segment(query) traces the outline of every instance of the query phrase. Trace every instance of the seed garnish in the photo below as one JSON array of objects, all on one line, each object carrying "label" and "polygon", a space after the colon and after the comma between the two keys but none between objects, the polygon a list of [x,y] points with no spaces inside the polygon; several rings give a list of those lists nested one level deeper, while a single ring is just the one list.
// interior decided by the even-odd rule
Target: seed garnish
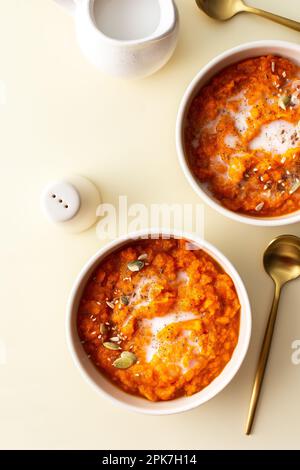
[{"label": "seed garnish", "polygon": [[264,206],[264,202],[262,202],[258,204],[255,208],[255,209],[257,212],[261,211]]},{"label": "seed garnish", "polygon": [[148,257],[147,253],[144,253],[138,256],[140,257],[136,258],[139,260],[143,260],[147,259],[147,255]]},{"label": "seed garnish", "polygon": [[103,345],[106,349],[115,350],[120,350],[121,348],[120,346],[112,342],[104,342]]},{"label": "seed garnish", "polygon": [[127,264],[128,269],[133,272],[137,272],[141,270],[144,266],[144,262],[141,260],[134,260],[136,261],[132,261]]},{"label": "seed garnish", "polygon": [[115,304],[111,301],[106,301],[106,304],[112,309],[114,309]]},{"label": "seed garnish", "polygon": [[106,325],[104,324],[100,324],[100,333],[103,335],[107,333],[108,331],[108,329]]},{"label": "seed garnish", "polygon": [[120,298],[121,303],[126,306],[129,304],[129,297],[125,295],[122,295]]},{"label": "seed garnish", "polygon": [[120,356],[120,357],[116,359],[113,363],[113,366],[120,369],[126,369],[130,367],[136,363],[137,362],[137,358],[135,354],[131,352],[127,351],[123,351]]},{"label": "seed garnish", "polygon": [[291,101],[291,96],[289,95],[281,95],[278,100],[278,104],[284,111],[290,105]]},{"label": "seed garnish", "polygon": [[299,179],[295,181],[292,186],[289,192],[289,194],[292,194],[296,192],[300,187],[300,181]]},{"label": "seed garnish", "polygon": [[113,337],[111,337],[110,340],[112,342],[119,342],[120,340],[121,339],[117,336]]}]

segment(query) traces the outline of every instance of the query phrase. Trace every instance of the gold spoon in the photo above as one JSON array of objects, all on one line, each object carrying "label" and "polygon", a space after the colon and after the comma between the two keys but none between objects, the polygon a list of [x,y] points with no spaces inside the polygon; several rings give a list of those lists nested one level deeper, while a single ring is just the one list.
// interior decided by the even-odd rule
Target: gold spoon
[{"label": "gold spoon", "polygon": [[275,283],[275,290],[273,302],[264,337],[259,359],[251,397],[245,432],[246,434],[250,434],[258,401],[270,350],[272,339],[277,313],[281,290],[284,284],[300,276],[300,238],[292,235],[283,235],[274,239],[269,245],[265,251],[263,261],[265,270]]},{"label": "gold spoon", "polygon": [[228,20],[237,14],[243,12],[253,13],[283,25],[294,29],[300,32],[300,23],[266,11],[246,5],[242,0],[196,0],[198,7],[211,17],[223,21]]}]

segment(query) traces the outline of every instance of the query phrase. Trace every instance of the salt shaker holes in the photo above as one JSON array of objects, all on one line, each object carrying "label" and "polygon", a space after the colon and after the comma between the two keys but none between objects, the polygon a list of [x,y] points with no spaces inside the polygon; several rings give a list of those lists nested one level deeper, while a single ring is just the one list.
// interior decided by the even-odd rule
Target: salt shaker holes
[{"label": "salt shaker holes", "polygon": [[49,220],[56,223],[66,222],[74,218],[81,206],[81,199],[79,191],[75,186],[68,181],[62,180],[50,184],[44,191],[42,195],[42,204],[43,210]]},{"label": "salt shaker holes", "polygon": [[97,219],[96,210],[101,201],[100,195],[96,186],[88,179],[78,175],[72,175],[64,179],[49,183],[42,193],[41,200],[42,209],[47,218],[58,226],[69,232],[77,233],[85,230],[95,223]]}]

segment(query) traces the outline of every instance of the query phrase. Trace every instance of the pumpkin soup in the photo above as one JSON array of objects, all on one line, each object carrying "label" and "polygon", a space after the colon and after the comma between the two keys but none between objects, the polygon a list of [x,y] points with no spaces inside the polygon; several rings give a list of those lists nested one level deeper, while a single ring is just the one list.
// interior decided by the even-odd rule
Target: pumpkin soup
[{"label": "pumpkin soup", "polygon": [[152,401],[168,400],[200,391],[219,375],[230,359],[238,341],[240,313],[240,303],[232,280],[207,253],[183,240],[159,238],[132,242],[106,258],[100,263],[86,285],[79,306],[77,322],[79,336],[87,354],[96,366],[113,382],[127,392],[145,397]]},{"label": "pumpkin soup", "polygon": [[194,174],[201,183],[205,183],[214,197],[230,210],[254,216],[280,216],[300,209],[300,67],[286,58],[274,56],[263,56],[246,60],[230,66],[211,79],[193,100],[188,112],[185,134],[185,144],[190,166]]}]

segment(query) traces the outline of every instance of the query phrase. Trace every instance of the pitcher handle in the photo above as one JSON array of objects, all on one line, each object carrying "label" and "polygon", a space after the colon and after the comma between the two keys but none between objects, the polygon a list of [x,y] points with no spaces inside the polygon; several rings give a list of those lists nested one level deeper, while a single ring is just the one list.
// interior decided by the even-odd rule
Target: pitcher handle
[{"label": "pitcher handle", "polygon": [[76,8],[76,4],[78,0],[54,0],[56,3],[65,8],[68,12],[72,14],[74,13]]}]

